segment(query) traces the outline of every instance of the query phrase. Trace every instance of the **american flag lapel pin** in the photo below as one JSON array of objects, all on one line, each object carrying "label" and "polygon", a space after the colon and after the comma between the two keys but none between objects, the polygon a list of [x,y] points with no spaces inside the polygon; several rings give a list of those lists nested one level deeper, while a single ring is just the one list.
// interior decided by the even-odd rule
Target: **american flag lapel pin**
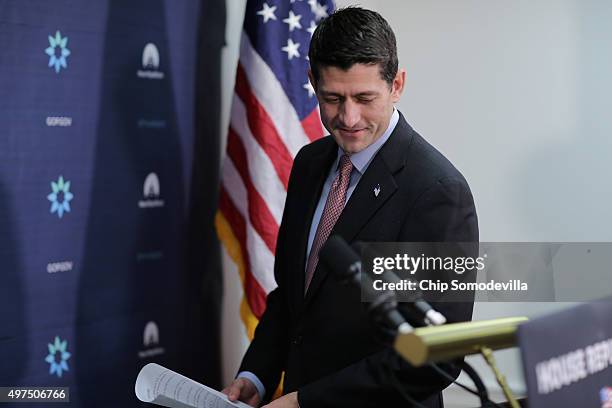
[{"label": "american flag lapel pin", "polygon": [[380,184],[377,184],[373,191],[376,198],[380,194],[381,188],[380,189]]}]

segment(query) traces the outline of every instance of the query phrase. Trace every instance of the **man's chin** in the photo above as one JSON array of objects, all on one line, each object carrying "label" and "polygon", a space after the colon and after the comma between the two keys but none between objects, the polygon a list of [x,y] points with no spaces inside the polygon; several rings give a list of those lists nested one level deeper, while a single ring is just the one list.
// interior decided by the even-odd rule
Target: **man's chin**
[{"label": "man's chin", "polygon": [[362,137],[356,138],[358,137],[345,136],[334,132],[333,136],[337,143],[342,149],[345,153],[352,154],[357,153],[367,147]]},{"label": "man's chin", "polygon": [[344,142],[342,146],[341,146],[344,152],[348,154],[354,154],[359,152],[363,150],[366,146],[362,145],[364,144],[360,142],[354,142],[352,143],[348,142]]}]

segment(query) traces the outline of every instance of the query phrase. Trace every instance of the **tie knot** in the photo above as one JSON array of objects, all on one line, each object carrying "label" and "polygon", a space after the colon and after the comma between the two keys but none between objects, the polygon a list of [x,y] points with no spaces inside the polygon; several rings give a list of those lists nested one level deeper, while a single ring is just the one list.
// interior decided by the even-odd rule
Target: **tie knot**
[{"label": "tie knot", "polygon": [[353,166],[349,155],[345,154],[341,157],[339,165],[339,170],[341,174],[349,174],[352,170]]}]

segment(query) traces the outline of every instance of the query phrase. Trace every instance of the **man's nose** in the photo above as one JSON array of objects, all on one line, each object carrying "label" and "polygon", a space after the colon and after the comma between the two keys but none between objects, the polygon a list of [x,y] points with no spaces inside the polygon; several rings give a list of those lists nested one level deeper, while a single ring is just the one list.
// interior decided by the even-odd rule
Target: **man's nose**
[{"label": "man's nose", "polygon": [[340,112],[340,119],[343,127],[352,128],[359,122],[360,118],[360,114],[359,107],[354,102],[349,99],[347,99],[342,105]]}]

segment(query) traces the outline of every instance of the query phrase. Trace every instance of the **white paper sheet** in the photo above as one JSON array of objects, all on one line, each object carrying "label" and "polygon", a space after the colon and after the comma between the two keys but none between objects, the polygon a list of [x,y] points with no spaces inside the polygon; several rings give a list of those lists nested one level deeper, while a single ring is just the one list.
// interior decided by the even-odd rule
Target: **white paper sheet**
[{"label": "white paper sheet", "polygon": [[149,363],[141,369],[136,380],[135,389],[135,393],[139,400],[172,408],[230,408],[234,407],[243,408],[252,408],[248,405],[241,402],[234,403],[229,401],[226,395],[222,393],[192,380],[173,371],[154,363]]}]

